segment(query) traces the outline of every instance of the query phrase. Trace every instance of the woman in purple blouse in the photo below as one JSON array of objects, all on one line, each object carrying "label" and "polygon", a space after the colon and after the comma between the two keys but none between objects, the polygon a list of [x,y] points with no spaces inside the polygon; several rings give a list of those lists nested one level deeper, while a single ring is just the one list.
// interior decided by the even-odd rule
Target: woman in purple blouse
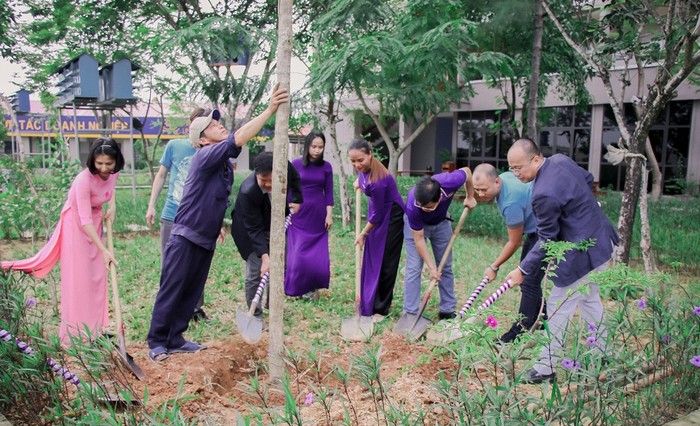
[{"label": "woman in purple blouse", "polygon": [[348,150],[349,159],[359,175],[354,184],[355,188],[359,188],[370,198],[367,216],[367,223],[354,243],[364,247],[361,277],[361,286],[362,298],[360,306],[360,315],[365,316],[374,315],[376,321],[380,321],[389,313],[403,242],[403,225],[404,204],[394,179],[380,161],[374,157],[369,143],[364,140],[354,140]]},{"label": "woman in purple blouse", "polygon": [[284,286],[285,293],[290,296],[303,296],[308,294],[311,299],[316,299],[316,290],[329,287],[330,271],[328,232],[332,224],[332,209],[334,204],[333,187],[333,171],[331,165],[323,159],[326,139],[322,132],[311,132],[306,137],[301,157],[291,161],[300,175],[304,202],[293,216],[292,222],[287,231],[287,259]]}]

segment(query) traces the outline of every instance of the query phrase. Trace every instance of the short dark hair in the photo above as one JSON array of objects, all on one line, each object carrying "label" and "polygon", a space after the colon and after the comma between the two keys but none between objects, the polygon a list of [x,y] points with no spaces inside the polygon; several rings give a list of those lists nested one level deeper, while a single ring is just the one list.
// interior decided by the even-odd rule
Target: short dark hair
[{"label": "short dark hair", "polygon": [[441,184],[430,176],[424,176],[415,184],[414,195],[416,202],[422,205],[433,202],[436,202],[440,200],[441,190]]},{"label": "short dark hair", "polygon": [[311,131],[306,137],[304,143],[302,154],[302,164],[305,168],[311,162],[309,158],[309,148],[312,142],[317,138],[322,139],[324,145],[324,149],[318,159],[313,162],[315,164],[322,164],[324,160],[323,155],[325,151],[326,140],[325,136],[322,132],[316,131]]},{"label": "short dark hair", "polygon": [[256,175],[266,175],[272,172],[273,168],[273,152],[269,151],[265,151],[257,155],[254,162],[254,171]]},{"label": "short dark hair", "polygon": [[100,173],[95,166],[95,160],[98,155],[106,155],[112,158],[115,162],[115,167],[111,173],[113,174],[122,170],[125,164],[125,160],[119,147],[115,140],[111,138],[97,138],[92,144],[86,160],[86,165],[92,175]]}]

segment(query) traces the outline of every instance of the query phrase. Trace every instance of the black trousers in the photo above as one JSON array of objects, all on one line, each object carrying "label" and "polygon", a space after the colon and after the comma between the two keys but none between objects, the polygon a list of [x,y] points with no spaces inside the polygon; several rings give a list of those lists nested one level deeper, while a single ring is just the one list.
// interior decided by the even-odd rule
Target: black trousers
[{"label": "black trousers", "polygon": [[393,298],[393,292],[398,270],[403,244],[403,230],[404,224],[403,220],[404,212],[402,208],[397,204],[393,204],[391,211],[386,243],[379,277],[377,290],[375,296],[373,309],[375,314],[388,315],[390,308]]},{"label": "black trousers", "polygon": [[[512,341],[516,336],[532,327],[536,320],[539,313],[543,297],[541,283],[544,277],[546,264],[543,262],[540,269],[528,275],[524,275],[524,280],[520,286],[521,292],[521,297],[519,309],[519,314],[521,321],[515,321],[510,330],[505,334],[501,340],[508,341]],[[523,244],[522,252],[520,260],[522,261],[538,240],[535,232],[530,234],[526,234],[526,238]],[[546,320],[546,303],[543,312]]]}]

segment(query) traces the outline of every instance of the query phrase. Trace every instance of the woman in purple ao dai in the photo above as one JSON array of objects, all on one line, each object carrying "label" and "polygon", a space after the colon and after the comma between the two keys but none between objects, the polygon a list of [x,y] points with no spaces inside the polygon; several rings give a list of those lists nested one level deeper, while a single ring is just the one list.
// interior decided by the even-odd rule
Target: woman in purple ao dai
[{"label": "woman in purple ao dai", "polygon": [[304,202],[293,216],[291,224],[287,231],[287,259],[284,286],[285,292],[288,296],[308,296],[315,299],[317,289],[329,288],[330,269],[328,231],[332,224],[332,211],[334,203],[333,188],[333,171],[331,165],[323,159],[325,140],[323,133],[313,131],[306,136],[302,156],[291,162],[300,175]]},{"label": "woman in purple ao dai", "polygon": [[358,178],[354,185],[369,197],[367,223],[354,243],[365,248],[362,259],[360,315],[365,316],[374,316],[375,322],[384,318],[389,312],[393,296],[393,290],[396,279],[403,242],[403,218],[405,207],[394,178],[379,160],[375,158],[368,142],[364,140],[355,140],[349,145],[348,156],[353,166],[358,172]]}]

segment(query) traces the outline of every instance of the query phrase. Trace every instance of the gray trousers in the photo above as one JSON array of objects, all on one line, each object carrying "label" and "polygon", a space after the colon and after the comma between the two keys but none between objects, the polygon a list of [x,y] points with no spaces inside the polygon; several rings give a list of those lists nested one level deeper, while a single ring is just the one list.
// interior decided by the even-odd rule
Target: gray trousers
[{"label": "gray trousers", "polygon": [[[548,325],[552,334],[550,343],[542,349],[539,360],[533,367],[539,374],[547,375],[552,373],[554,367],[560,362],[562,345],[563,346],[567,328],[578,306],[581,312],[581,318],[588,324],[596,325],[596,342],[595,346],[601,353],[604,349],[607,331],[603,322],[604,313],[598,285],[590,282],[589,273],[575,282],[565,287],[553,287],[546,301],[547,305]],[[600,272],[606,270],[608,266],[607,262],[590,272]],[[581,291],[580,287],[589,287]]]},{"label": "gray trousers", "polygon": [[[171,233],[173,225],[172,221],[165,220],[161,218],[160,221],[160,235],[161,253],[161,257],[163,257],[163,253]],[[195,307],[194,312],[201,310],[204,303],[204,293],[203,291]]]},{"label": "gray trousers", "polygon": [[[261,269],[262,262],[261,258],[254,253],[251,253],[246,260],[245,277],[245,293],[247,305],[249,309],[261,280],[260,267]],[[257,306],[254,313],[256,317],[262,317],[262,305],[264,303],[261,296],[261,301]]]}]

